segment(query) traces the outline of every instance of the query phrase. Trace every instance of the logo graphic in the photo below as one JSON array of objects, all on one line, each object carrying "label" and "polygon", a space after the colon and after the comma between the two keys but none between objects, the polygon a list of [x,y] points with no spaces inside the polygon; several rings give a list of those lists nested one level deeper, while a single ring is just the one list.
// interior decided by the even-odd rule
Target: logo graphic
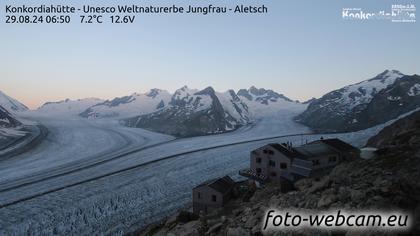
[{"label": "logo graphic", "polygon": [[406,5],[398,4],[396,5],[392,5],[390,11],[383,10],[375,11],[370,11],[360,8],[342,8],[342,18],[345,20],[357,20],[361,21],[370,20],[387,20],[393,22],[408,23],[412,23],[416,22],[416,8],[414,4],[408,4]]}]

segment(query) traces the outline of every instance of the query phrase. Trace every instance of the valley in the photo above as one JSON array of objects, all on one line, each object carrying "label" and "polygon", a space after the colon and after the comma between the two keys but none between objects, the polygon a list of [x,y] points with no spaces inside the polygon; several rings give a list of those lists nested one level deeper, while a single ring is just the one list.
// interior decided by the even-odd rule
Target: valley
[{"label": "valley", "polygon": [[[177,139],[143,130],[124,127],[112,120],[90,120],[75,118],[67,120],[31,115],[50,129],[51,136],[30,153],[0,163],[0,209],[2,234],[23,233],[27,230],[41,234],[59,233],[104,232],[115,234],[129,231],[131,227],[140,227],[159,219],[188,203],[190,198],[190,188],[204,180],[226,174],[238,177],[237,172],[248,164],[249,151],[268,142],[280,142],[291,141],[297,144],[310,140],[319,139],[320,135],[313,135],[309,129],[292,121],[292,117],[297,113],[278,112],[274,117],[261,118],[253,124],[225,134]],[[365,142],[377,129],[350,135],[346,133],[340,136],[356,144]],[[57,140],[66,140],[67,143],[61,143]],[[36,218],[28,217],[37,214]]]},{"label": "valley", "polygon": [[[19,130],[25,125],[33,127],[42,126],[48,131],[39,143],[10,157],[0,156],[0,235],[42,234],[107,234],[120,235],[135,230],[160,219],[191,203],[191,188],[206,180],[226,175],[239,179],[238,171],[249,165],[249,152],[265,144],[287,142],[297,145],[323,138],[339,138],[357,147],[364,147],[369,139],[378,133],[386,126],[419,109],[415,102],[418,97],[417,76],[405,76],[394,71],[386,71],[373,79],[330,93],[319,99],[313,99],[307,103],[300,103],[272,90],[253,87],[236,91],[217,92],[211,86],[201,90],[182,87],[172,94],[162,89],[152,89],[146,93],[137,93],[108,100],[93,98],[49,102],[35,110],[30,110],[22,104],[2,93],[0,97],[0,106],[5,107],[1,119],[1,138],[20,137]],[[338,124],[330,121],[330,129],[321,129],[313,121],[323,121],[335,117],[338,123],[342,117],[349,119],[347,114],[357,114],[354,109],[369,111],[383,103],[384,99],[388,101],[384,106],[390,109],[392,116],[384,117],[378,122],[365,123],[357,129],[347,128],[342,131],[331,128]],[[407,102],[395,109],[394,100]]]}]

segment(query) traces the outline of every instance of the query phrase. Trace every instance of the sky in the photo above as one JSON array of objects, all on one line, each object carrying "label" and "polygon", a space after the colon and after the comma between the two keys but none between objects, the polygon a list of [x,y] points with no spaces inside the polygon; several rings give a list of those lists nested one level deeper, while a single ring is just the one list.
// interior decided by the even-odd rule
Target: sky
[{"label": "sky", "polygon": [[[218,91],[247,88],[253,85],[277,91],[293,99],[305,100],[314,97],[319,97],[332,90],[373,77],[386,69],[396,69],[406,74],[420,74],[420,23],[395,23],[385,20],[355,21],[342,19],[342,8],[360,8],[377,11],[382,10],[390,11],[392,4],[416,3],[415,1],[393,0],[342,0],[338,1],[320,0],[238,0],[198,1],[194,0],[142,1],[102,1],[96,0],[74,1],[18,1],[1,0],[0,7],[0,90],[19,100],[31,108],[35,108],[48,101],[94,97],[109,99],[155,88],[165,89],[171,92],[185,85],[199,89],[212,86]],[[104,24],[100,25],[80,24],[77,15],[73,16],[71,25],[28,24],[30,25],[5,24],[5,8],[7,4],[19,5],[60,4],[71,4],[77,7],[84,5],[102,6],[122,4],[163,5],[209,5],[264,4],[270,9],[267,15],[137,15],[135,24],[121,25]]]}]

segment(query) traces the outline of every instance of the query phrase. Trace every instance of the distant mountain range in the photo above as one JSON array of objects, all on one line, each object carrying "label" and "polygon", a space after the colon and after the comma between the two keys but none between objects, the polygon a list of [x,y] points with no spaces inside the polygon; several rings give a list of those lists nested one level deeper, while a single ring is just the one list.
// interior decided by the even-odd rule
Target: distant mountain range
[{"label": "distant mountain range", "polygon": [[61,101],[55,102],[48,102],[44,104],[40,107],[37,110],[42,112],[51,114],[70,115],[76,115],[84,111],[90,107],[96,104],[103,102],[104,100],[96,98],[87,98],[83,99],[79,99],[75,100],[67,99]]},{"label": "distant mountain range", "polygon": [[121,120],[127,126],[143,128],[154,131],[182,137],[219,133],[230,131],[247,124],[260,117],[267,116],[274,116],[280,109],[298,109],[302,111],[307,107],[282,95],[271,90],[253,88],[241,89],[236,93],[232,89],[225,92],[216,92],[211,86],[202,90],[192,89],[185,86],[171,94],[167,91],[155,88],[146,93],[138,93],[105,101],[97,99],[90,99],[68,100],[46,103],[37,110],[49,113],[55,112],[60,113],[78,115],[85,118],[113,118]]},{"label": "distant mountain range", "polygon": [[230,131],[254,121],[256,117],[262,116],[260,111],[264,110],[266,114],[274,114],[277,104],[286,109],[287,105],[296,107],[300,106],[303,111],[303,105],[295,102],[280,94],[276,93],[271,90],[259,89],[252,87],[248,90],[242,89],[236,93],[232,90],[223,93],[217,92],[210,86],[202,90],[190,89],[185,86],[176,91],[171,97],[169,101],[163,101],[161,106],[157,107],[155,112],[134,117],[126,120],[127,126],[139,127],[158,132],[165,133],[181,137],[220,133]]},{"label": "distant mountain range", "polygon": [[143,94],[135,93],[128,96],[120,97],[94,104],[84,110],[80,114],[80,116],[88,118],[100,118],[111,117],[124,118],[131,117],[139,115],[151,113],[156,111],[167,106],[171,98],[171,94],[164,90],[156,89],[152,89],[148,92]]},{"label": "distant mountain range", "polygon": [[324,132],[345,132],[361,130],[383,123],[415,109],[420,107],[420,77],[417,75],[405,75],[396,70],[387,70],[370,79],[332,91],[317,99],[311,102],[306,111],[296,117],[296,121],[304,124],[317,131]]},{"label": "distant mountain range", "polygon": [[224,93],[216,93],[213,88],[208,87],[203,90],[199,91],[191,89],[185,86],[175,92],[166,106],[163,106],[156,111],[152,113],[135,117],[127,120],[127,125],[131,126],[144,128],[163,133],[166,133],[182,137],[218,133],[229,131],[247,123],[251,120],[247,105],[241,101],[234,91],[230,90]]},{"label": "distant mountain range", "polygon": [[[146,93],[135,93],[127,96],[106,100],[95,98],[72,100],[68,99],[57,102],[47,102],[37,110],[46,114],[57,114],[77,116],[88,118],[109,118],[118,119],[127,126],[137,127],[182,137],[220,133],[234,130],[239,127],[248,124],[265,117],[276,117],[280,111],[289,111],[295,114],[302,113],[294,119],[318,132],[345,132],[361,130],[386,122],[408,112],[420,107],[420,77],[416,75],[406,75],[396,70],[386,70],[373,78],[332,91],[317,99],[313,98],[303,103],[293,100],[284,95],[269,89],[257,88],[253,86],[248,89],[241,89],[237,92],[230,90],[223,92],[216,92],[211,86],[202,90],[192,89],[185,86],[177,90],[172,94],[167,91],[155,88]],[[26,106],[0,91],[0,104],[6,112],[13,113],[28,110]],[[6,119],[12,123],[12,119]]]}]

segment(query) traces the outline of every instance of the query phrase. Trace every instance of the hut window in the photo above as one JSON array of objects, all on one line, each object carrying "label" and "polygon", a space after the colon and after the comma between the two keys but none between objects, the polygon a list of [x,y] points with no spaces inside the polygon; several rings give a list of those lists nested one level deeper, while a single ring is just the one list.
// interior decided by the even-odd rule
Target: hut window
[{"label": "hut window", "polygon": [[216,195],[212,195],[212,201],[215,202],[217,201],[217,196]]},{"label": "hut window", "polygon": [[275,161],[270,160],[269,162],[269,166],[275,167]]},{"label": "hut window", "polygon": [[287,163],[281,163],[280,166],[281,169],[287,169]]},{"label": "hut window", "polygon": [[337,159],[337,157],[335,156],[330,156],[329,158],[329,162],[335,162]]},{"label": "hut window", "polygon": [[257,157],[259,158],[256,158],[256,163],[261,163],[261,158]]}]

